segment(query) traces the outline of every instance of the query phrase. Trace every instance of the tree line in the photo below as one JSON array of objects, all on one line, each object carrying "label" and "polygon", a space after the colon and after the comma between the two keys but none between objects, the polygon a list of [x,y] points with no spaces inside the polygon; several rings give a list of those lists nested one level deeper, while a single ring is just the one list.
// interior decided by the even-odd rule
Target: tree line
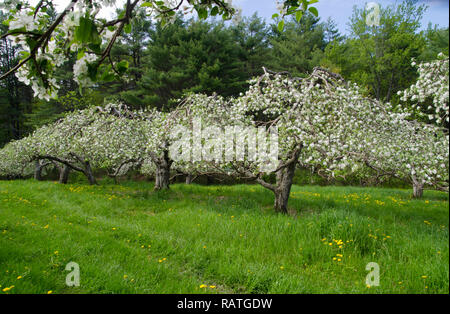
[{"label": "tree line", "polygon": [[[208,95],[237,96],[249,88],[249,79],[263,74],[263,66],[276,72],[287,71],[295,76],[306,77],[317,66],[325,67],[362,87],[367,95],[381,101],[396,105],[400,103],[400,92],[411,86],[418,78],[417,69],[410,62],[414,59],[418,63],[435,60],[439,52],[448,55],[448,30],[430,25],[426,31],[419,31],[426,8],[415,1],[405,1],[400,4],[382,8],[381,26],[376,29],[365,24],[366,13],[363,8],[355,8],[349,23],[349,34],[341,34],[333,20],[322,21],[311,13],[305,13],[300,22],[294,18],[287,20],[281,32],[276,22],[269,23],[256,15],[246,18],[235,24],[214,19],[202,20],[184,18],[182,14],[176,15],[173,23],[165,25],[161,22],[154,22],[141,11],[137,12],[130,29],[119,37],[111,52],[113,62],[126,65],[126,70],[119,80],[114,75],[88,88],[80,88],[71,76],[78,54],[72,53],[70,58],[54,76],[60,87],[58,99],[46,101],[33,97],[33,91],[12,75],[0,82],[0,146],[14,139],[20,139],[38,127],[57,120],[67,112],[111,102],[120,102],[133,109],[154,108],[166,112],[172,110],[185,93],[203,93]],[[0,40],[0,74],[19,62],[21,51],[6,38]],[[0,20],[6,20],[6,15],[0,12]],[[2,24],[1,33],[8,29]],[[445,127],[449,124],[443,121]]]}]

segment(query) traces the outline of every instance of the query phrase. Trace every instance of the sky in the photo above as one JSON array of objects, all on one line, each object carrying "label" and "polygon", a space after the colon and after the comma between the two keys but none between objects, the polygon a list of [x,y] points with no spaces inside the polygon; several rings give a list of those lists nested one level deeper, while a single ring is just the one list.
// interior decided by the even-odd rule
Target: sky
[{"label": "sky", "polygon": [[[319,15],[322,21],[326,21],[330,16],[336,22],[339,29],[342,34],[348,34],[348,29],[347,23],[352,14],[353,6],[363,7],[368,2],[378,2],[382,7],[388,5],[403,2],[399,0],[320,0],[314,5],[319,11]],[[422,21],[422,29],[426,29],[429,23],[436,24],[442,27],[448,27],[449,23],[449,0],[420,0],[420,3],[426,4],[428,8]],[[276,0],[233,0],[233,4],[242,8],[244,16],[250,16],[257,12],[259,16],[265,18],[267,22],[271,22],[271,17],[276,11]],[[55,0],[54,2],[60,10],[63,8],[71,1],[67,0]],[[101,15],[108,17],[114,12],[114,8],[110,8]],[[117,3],[120,4],[126,2],[123,0],[118,0]],[[37,2],[37,0],[31,0],[30,3]]]},{"label": "sky", "polygon": [[[367,2],[378,2],[382,7],[403,2],[398,0],[319,0],[319,2],[313,5],[318,9],[320,18],[325,21],[330,17],[336,22],[339,29],[342,34],[347,34],[348,29],[347,24],[352,14],[353,6],[364,7]],[[428,8],[422,21],[422,29],[426,29],[430,21],[433,24],[437,24],[441,27],[448,27],[449,23],[449,0],[424,0],[419,2],[426,4]],[[276,12],[276,5],[274,0],[235,0],[232,2],[243,8],[244,15],[251,15],[256,12],[268,21],[271,19],[272,14]]]}]

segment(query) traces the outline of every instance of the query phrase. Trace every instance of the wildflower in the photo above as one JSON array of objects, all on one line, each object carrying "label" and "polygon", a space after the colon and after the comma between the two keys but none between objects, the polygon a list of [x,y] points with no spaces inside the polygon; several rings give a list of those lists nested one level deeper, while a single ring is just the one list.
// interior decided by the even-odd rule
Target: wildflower
[{"label": "wildflower", "polygon": [[284,266],[281,266],[280,269],[283,270],[284,270]]},{"label": "wildflower", "polygon": [[420,277],[423,279],[427,279],[429,277],[425,276]]},{"label": "wildflower", "polygon": [[213,285],[210,286],[211,289],[215,289],[217,287]]},{"label": "wildflower", "polygon": [[4,287],[6,288],[2,289],[3,292],[7,292],[14,288],[15,286],[14,285],[10,287]]},{"label": "wildflower", "polygon": [[42,228],[47,229],[49,228],[49,225],[47,225]]},{"label": "wildflower", "polygon": [[48,294],[52,294],[53,292],[54,291],[50,290],[46,293]]},{"label": "wildflower", "polygon": [[22,279],[23,277],[22,276],[18,276],[17,279],[18,280]]},{"label": "wildflower", "polygon": [[204,284],[200,285],[200,287],[201,289],[206,288],[207,288],[207,285]]}]

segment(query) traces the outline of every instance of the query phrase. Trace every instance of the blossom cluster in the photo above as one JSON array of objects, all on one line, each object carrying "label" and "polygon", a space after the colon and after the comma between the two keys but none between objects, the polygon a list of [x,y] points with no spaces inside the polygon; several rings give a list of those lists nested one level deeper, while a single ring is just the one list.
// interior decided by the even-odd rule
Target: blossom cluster
[{"label": "blossom cluster", "polygon": [[[449,124],[449,58],[441,53],[436,61],[422,63],[418,65],[418,69],[419,77],[416,83],[406,90],[398,92],[402,101],[410,101],[413,103],[413,107],[419,115],[426,118],[431,122],[441,125],[445,123]],[[415,66],[417,65],[414,60],[411,65]],[[431,100],[427,104],[426,105],[427,100]],[[423,104],[426,104],[424,108]]]}]

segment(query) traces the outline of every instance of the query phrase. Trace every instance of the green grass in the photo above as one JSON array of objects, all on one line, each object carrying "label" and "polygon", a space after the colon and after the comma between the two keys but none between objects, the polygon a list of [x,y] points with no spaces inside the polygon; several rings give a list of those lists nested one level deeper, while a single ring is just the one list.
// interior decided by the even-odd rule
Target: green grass
[{"label": "green grass", "polygon": [[[67,185],[30,181],[0,181],[0,293],[93,293],[449,293],[449,209],[448,194],[427,191],[423,200],[411,200],[409,190],[344,187],[294,187],[289,205],[292,213],[287,217],[272,212],[273,195],[259,186],[201,186],[173,185],[171,191],[155,193],[149,183],[126,182],[121,185],[88,186],[83,184]],[[81,271],[81,287],[67,287],[65,265],[71,261],[79,263]],[[365,268],[370,261],[380,264],[381,275],[379,287],[366,287],[365,279],[368,273]],[[10,291],[2,292],[3,288],[12,287]],[[200,288],[204,283],[209,288]]]}]

